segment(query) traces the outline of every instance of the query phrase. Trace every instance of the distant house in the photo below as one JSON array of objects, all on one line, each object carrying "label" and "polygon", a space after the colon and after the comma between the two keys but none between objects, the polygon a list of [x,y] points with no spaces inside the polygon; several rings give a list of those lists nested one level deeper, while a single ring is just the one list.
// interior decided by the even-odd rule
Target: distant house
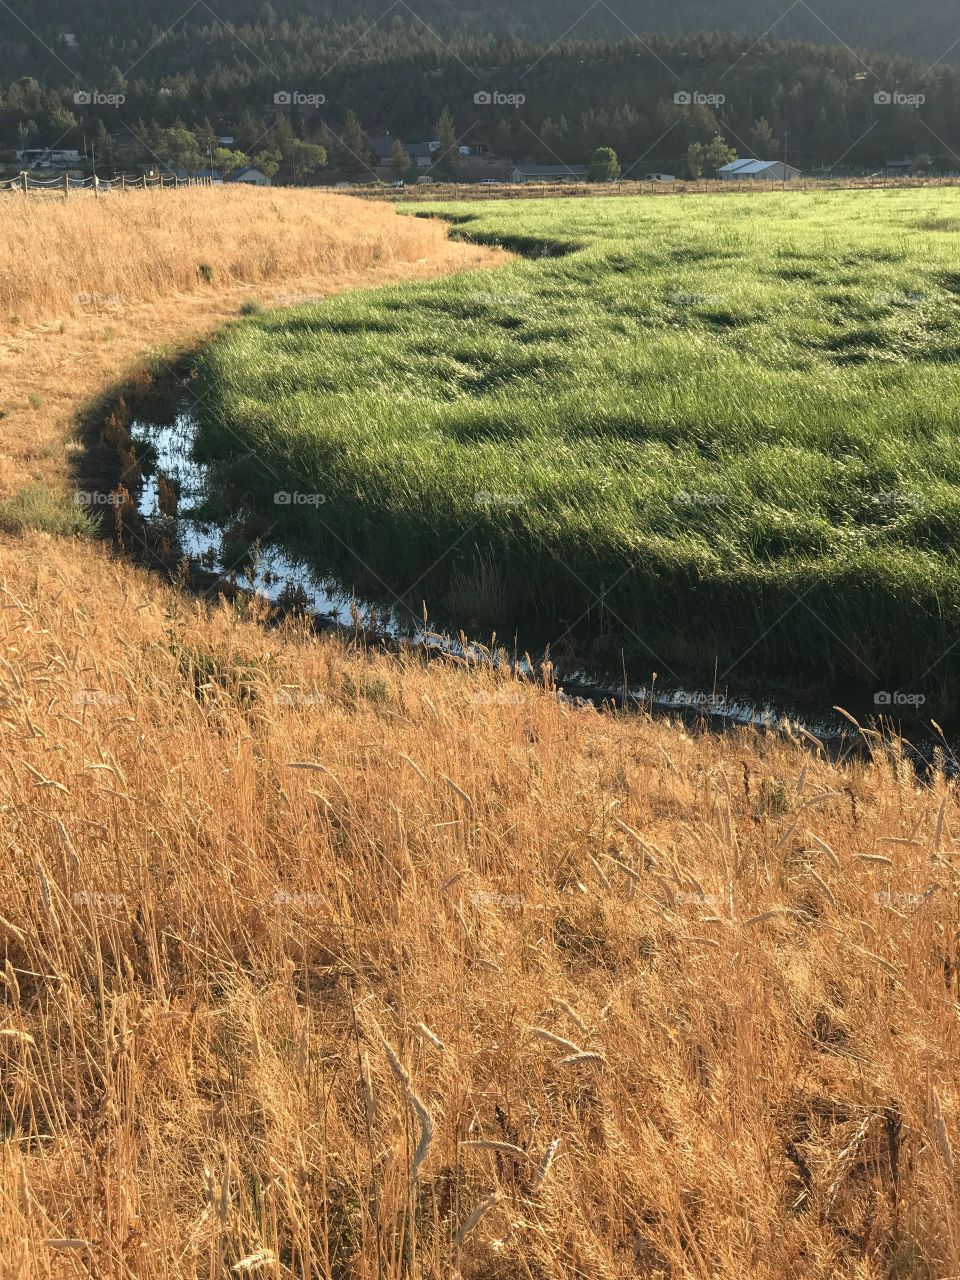
[{"label": "distant house", "polygon": [[[402,143],[404,150],[407,154],[409,163],[419,168],[428,168],[440,158],[441,144],[437,141],[422,141],[424,142]],[[373,136],[369,140],[374,166],[382,168],[393,167],[393,149],[397,139],[390,134]]]},{"label": "distant house", "polygon": [[523,165],[515,167],[511,172],[510,181],[516,183],[536,182],[537,183],[585,181],[587,177],[587,167],[583,165],[558,165]]},{"label": "distant house", "polygon": [[441,158],[441,145],[439,141],[416,142],[405,146],[405,150],[411,157],[415,165],[419,168],[429,168]]},{"label": "distant house", "polygon": [[914,170],[914,164],[912,160],[908,159],[901,159],[897,160],[890,160],[884,165],[883,172],[883,176],[888,177],[906,177],[911,176]]},{"label": "distant house", "polygon": [[675,175],[660,173],[648,173],[643,176],[645,181],[672,182],[676,181]]},{"label": "distant house", "polygon": [[80,159],[80,152],[76,149],[50,148],[29,148],[15,151],[16,160],[21,163],[27,168],[70,168],[76,165]]},{"label": "distant house", "polygon": [[246,166],[230,174],[225,181],[229,183],[239,183],[261,187],[271,187],[271,179],[254,167]]},{"label": "distant house", "polygon": [[387,134],[373,136],[369,138],[370,149],[372,153],[374,165],[378,167],[387,167],[391,165],[395,140],[391,135]]},{"label": "distant house", "polygon": [[782,182],[799,178],[801,174],[799,170],[780,161],[767,161],[752,159],[738,159],[722,167],[719,171],[721,180],[728,181],[750,180]]}]

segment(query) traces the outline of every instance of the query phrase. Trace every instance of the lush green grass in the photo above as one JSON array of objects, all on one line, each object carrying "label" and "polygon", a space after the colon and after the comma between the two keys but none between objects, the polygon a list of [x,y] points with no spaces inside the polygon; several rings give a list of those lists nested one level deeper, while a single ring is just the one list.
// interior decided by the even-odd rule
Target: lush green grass
[{"label": "lush green grass", "polygon": [[73,494],[57,494],[38,482],[22,488],[10,498],[0,501],[0,533],[20,534],[29,529],[59,535],[92,534],[96,528],[96,522]]},{"label": "lush green grass", "polygon": [[[413,595],[462,619],[506,623],[535,611],[563,631],[570,622],[638,655],[656,653],[660,672],[693,660],[746,671],[799,668],[823,677],[852,672],[878,687],[914,688],[957,672],[960,634],[960,196],[951,189],[638,200],[485,202],[445,211],[462,234],[544,255],[492,272],[337,298],[321,306],[259,316],[226,331],[199,362],[203,455],[223,462],[224,499],[252,493],[260,520],[311,551],[318,563],[364,564],[400,593],[419,579]],[[274,504],[277,489],[324,495],[323,506]]]}]

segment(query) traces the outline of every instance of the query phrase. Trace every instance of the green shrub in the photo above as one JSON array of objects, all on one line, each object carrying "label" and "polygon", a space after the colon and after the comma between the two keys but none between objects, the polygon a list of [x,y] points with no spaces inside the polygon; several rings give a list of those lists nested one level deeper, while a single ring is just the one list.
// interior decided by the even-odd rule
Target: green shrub
[{"label": "green shrub", "polygon": [[55,493],[42,484],[31,484],[20,489],[13,497],[0,501],[0,533],[18,534],[31,529],[58,535],[91,535],[96,527],[96,522],[75,499],[74,495]]}]

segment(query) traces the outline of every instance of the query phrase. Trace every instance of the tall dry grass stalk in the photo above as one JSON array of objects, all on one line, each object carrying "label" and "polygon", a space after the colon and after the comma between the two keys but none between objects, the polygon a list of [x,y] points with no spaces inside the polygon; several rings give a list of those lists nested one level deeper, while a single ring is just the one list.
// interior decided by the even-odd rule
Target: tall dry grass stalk
[{"label": "tall dry grass stalk", "polygon": [[[393,1280],[401,1277],[802,1280],[815,1276],[940,1278],[960,1271],[955,1155],[958,1145],[957,898],[960,819],[955,788],[940,777],[922,785],[892,744],[874,743],[876,761],[836,768],[804,737],[694,737],[680,725],[578,710],[523,684],[504,692],[489,673],[354,650],[292,627],[264,630],[254,610],[186,598],[88,544],[30,533],[0,542],[0,1272],[30,1280],[93,1276],[130,1280],[237,1275]],[[162,299],[117,333],[124,354],[142,345],[189,308]],[[66,393],[31,421],[52,476],[72,402]],[[58,353],[48,370],[78,366],[79,332],[68,327],[32,350]],[[86,377],[108,374],[116,348],[94,346]],[[25,448],[7,467],[41,465]],[[221,314],[208,302],[188,324]]]},{"label": "tall dry grass stalk", "polygon": [[[0,614],[0,811],[7,853],[0,871],[3,961],[0,1075],[4,1133],[0,1228],[4,1257],[25,1257],[23,1275],[179,1276],[229,1268],[286,1276],[470,1275],[744,1277],[949,1275],[960,1261],[953,1151],[958,1147],[956,899],[960,814],[951,784],[921,784],[890,744],[869,763],[836,768],[798,739],[693,737],[680,726],[573,709],[525,685],[496,700],[490,675],[361,652],[292,629],[268,632],[232,608],[185,600],[125,566],[70,544],[32,537],[5,559]],[[621,874],[635,854],[642,836],[645,870]]]},{"label": "tall dry grass stalk", "polygon": [[84,195],[68,200],[8,196],[0,207],[0,328],[64,315],[103,312],[180,293],[244,283],[256,284],[331,273],[345,274],[392,261],[413,261],[436,254],[446,235],[438,224],[395,216],[394,209],[314,190],[288,189],[266,190],[230,187],[115,193],[97,200]]}]

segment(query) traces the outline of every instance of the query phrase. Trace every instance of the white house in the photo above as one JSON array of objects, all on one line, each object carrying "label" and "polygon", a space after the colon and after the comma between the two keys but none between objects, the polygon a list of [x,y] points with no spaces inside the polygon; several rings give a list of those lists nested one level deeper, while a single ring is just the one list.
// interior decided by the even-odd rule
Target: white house
[{"label": "white house", "polygon": [[226,180],[229,183],[239,183],[261,187],[268,187],[272,185],[271,180],[255,167],[243,167],[228,176]]},{"label": "white house", "polygon": [[766,161],[747,158],[736,160],[722,167],[719,171],[721,180],[730,181],[752,180],[782,182],[799,178],[801,174],[799,170],[780,161]]}]

